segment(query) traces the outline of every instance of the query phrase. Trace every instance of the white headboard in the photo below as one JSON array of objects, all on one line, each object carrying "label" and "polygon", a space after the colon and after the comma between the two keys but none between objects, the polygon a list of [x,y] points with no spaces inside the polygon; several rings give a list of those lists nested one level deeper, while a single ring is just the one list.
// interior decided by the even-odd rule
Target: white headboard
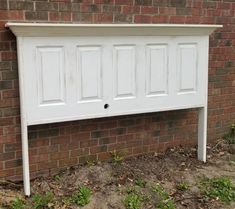
[{"label": "white headboard", "polygon": [[25,185],[25,194],[30,195],[29,184],[27,125],[30,125],[102,117],[171,110],[200,107],[199,116],[199,160],[206,161],[206,133],[208,66],[208,48],[209,34],[216,28],[221,26],[211,25],[172,25],[166,24],[152,25],[134,24],[130,25],[118,24],[99,25],[95,24],[60,24],[26,23],[8,23],[7,25],[17,37],[19,71],[20,81],[23,153]]}]

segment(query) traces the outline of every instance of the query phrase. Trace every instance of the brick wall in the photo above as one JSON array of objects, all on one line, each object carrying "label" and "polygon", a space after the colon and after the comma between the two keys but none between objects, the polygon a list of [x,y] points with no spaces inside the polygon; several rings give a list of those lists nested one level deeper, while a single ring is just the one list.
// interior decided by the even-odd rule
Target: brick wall
[{"label": "brick wall", "polygon": [[[211,141],[221,136],[235,119],[235,6],[234,0],[40,0],[0,0],[0,178],[21,179],[22,171],[20,127],[19,93],[16,54],[16,41],[14,35],[3,26],[8,21],[86,23],[182,23],[223,24],[224,28],[215,32],[210,38],[209,75],[209,104],[208,137]],[[171,146],[181,144],[195,144],[197,136],[197,110],[190,109],[177,111],[156,113],[78,121],[44,125],[33,126],[29,128],[30,163],[32,177],[54,173],[67,166],[85,162],[89,159],[94,160],[104,160],[110,157],[109,152],[115,149],[128,156],[146,152],[161,151]]]}]

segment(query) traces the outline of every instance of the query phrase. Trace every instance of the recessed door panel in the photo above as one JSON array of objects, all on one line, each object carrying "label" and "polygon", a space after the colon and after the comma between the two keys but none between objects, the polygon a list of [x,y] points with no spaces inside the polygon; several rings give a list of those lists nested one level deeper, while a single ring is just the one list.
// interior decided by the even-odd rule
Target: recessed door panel
[{"label": "recessed door panel", "polygon": [[135,46],[133,45],[122,45],[118,46],[114,46],[113,55],[114,80],[114,98],[117,99],[134,98],[136,93],[136,63],[135,50]]},{"label": "recessed door panel", "polygon": [[77,82],[78,92],[78,102],[86,102],[91,101],[89,102],[100,100],[102,96],[102,65],[101,61],[102,51],[100,46],[78,46],[77,49],[77,66],[78,78]]},{"label": "recessed door panel", "polygon": [[47,105],[60,104],[65,102],[65,74],[64,55],[64,51],[63,47],[48,47],[44,46],[46,47],[39,47],[38,46],[36,55],[37,71],[37,77],[38,101],[40,105]]},{"label": "recessed door panel", "polygon": [[146,84],[147,96],[158,96],[167,95],[168,89],[168,57],[167,44],[160,44],[158,45],[147,45],[146,48],[146,61],[147,65],[146,72],[147,76],[146,77]]},{"label": "recessed door panel", "polygon": [[198,69],[197,49],[197,45],[195,44],[179,44],[178,47],[178,61],[177,65],[178,71],[179,93],[195,93],[197,90],[197,73]]}]

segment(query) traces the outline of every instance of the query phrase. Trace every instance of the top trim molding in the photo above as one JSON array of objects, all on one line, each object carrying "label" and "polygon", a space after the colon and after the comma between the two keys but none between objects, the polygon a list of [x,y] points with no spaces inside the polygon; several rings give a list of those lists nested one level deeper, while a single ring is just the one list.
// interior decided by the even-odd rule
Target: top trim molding
[{"label": "top trim molding", "polygon": [[178,36],[209,35],[216,29],[224,26],[221,25],[192,24],[71,24],[49,23],[14,23],[8,22],[5,26],[10,28],[13,33],[18,37],[46,37],[83,36],[146,36],[165,36],[167,35]]}]

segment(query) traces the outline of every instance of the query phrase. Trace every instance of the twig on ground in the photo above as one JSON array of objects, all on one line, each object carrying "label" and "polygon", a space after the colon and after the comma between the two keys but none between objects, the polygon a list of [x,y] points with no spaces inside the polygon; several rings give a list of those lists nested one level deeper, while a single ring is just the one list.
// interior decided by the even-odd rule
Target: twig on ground
[{"label": "twig on ground", "polygon": [[18,184],[8,180],[0,180],[0,186],[7,188],[13,188],[18,189],[22,188],[22,185],[20,184]]}]

